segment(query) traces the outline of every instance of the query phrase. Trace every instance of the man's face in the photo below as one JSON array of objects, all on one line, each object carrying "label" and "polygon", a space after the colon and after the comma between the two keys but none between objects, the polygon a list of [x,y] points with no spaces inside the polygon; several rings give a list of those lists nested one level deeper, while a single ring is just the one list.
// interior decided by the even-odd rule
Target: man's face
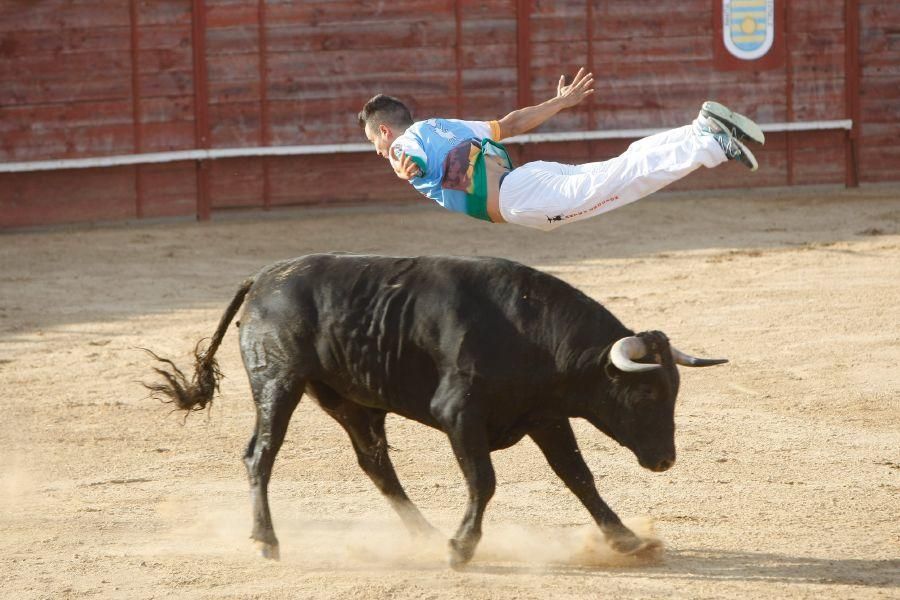
[{"label": "man's face", "polygon": [[368,140],[373,144],[378,155],[390,160],[388,151],[391,144],[396,137],[392,129],[389,125],[382,123],[373,128],[367,124],[365,128],[365,133]]}]

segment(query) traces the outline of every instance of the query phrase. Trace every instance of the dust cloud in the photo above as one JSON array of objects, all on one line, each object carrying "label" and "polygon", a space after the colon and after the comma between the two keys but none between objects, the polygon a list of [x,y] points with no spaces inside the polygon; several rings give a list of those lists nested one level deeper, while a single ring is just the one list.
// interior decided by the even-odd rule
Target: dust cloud
[{"label": "dust cloud", "polygon": [[[440,523],[441,536],[411,536],[398,520],[370,515],[341,520],[306,520],[288,515],[274,520],[281,547],[281,563],[310,563],[329,568],[448,569],[448,539],[457,526],[453,522]],[[655,536],[652,519],[646,518],[625,519],[625,524],[643,540],[648,541],[651,547],[635,556],[624,555],[611,548],[598,528],[593,524],[571,527],[545,527],[503,523],[485,523],[483,536],[471,564],[515,564],[534,571],[561,565],[593,567],[613,566],[618,567],[637,566],[662,561],[664,544]],[[249,537],[251,523],[249,505],[203,511],[172,529],[167,536],[168,542],[157,546],[158,551],[238,554],[252,559],[256,553]],[[183,517],[183,506],[172,500],[158,504],[157,515],[166,520]]]}]

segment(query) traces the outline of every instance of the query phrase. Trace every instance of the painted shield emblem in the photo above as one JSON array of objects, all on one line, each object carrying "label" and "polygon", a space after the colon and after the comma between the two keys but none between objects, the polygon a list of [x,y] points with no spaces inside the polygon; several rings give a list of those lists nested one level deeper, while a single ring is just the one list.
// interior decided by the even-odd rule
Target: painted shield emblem
[{"label": "painted shield emblem", "polygon": [[725,46],[731,54],[740,59],[747,60],[757,59],[765,55],[772,46],[774,39],[774,0],[723,0],[723,32]]}]

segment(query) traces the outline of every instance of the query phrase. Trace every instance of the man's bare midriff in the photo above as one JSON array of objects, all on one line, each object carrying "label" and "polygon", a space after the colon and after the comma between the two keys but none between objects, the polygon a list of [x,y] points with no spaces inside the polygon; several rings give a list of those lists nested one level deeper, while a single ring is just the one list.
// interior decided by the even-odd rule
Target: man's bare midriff
[{"label": "man's bare midriff", "polygon": [[501,213],[499,201],[500,189],[500,179],[502,175],[508,171],[498,158],[491,156],[485,156],[484,161],[487,180],[487,213],[493,223],[504,223],[506,222]]}]

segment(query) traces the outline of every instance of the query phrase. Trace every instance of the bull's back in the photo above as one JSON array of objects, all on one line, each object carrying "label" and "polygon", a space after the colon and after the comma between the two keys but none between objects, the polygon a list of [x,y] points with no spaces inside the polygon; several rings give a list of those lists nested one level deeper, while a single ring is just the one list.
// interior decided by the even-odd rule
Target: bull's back
[{"label": "bull's back", "polygon": [[442,375],[454,371],[506,390],[512,385],[529,385],[551,376],[560,358],[556,355],[563,340],[585,335],[597,318],[579,316],[586,311],[593,315],[599,305],[558,279],[505,259],[442,257],[392,257],[318,253],[271,265],[258,275],[248,297],[242,323],[242,352],[246,354],[277,353],[291,357],[298,376],[318,379],[360,402],[403,413],[430,399]]}]

